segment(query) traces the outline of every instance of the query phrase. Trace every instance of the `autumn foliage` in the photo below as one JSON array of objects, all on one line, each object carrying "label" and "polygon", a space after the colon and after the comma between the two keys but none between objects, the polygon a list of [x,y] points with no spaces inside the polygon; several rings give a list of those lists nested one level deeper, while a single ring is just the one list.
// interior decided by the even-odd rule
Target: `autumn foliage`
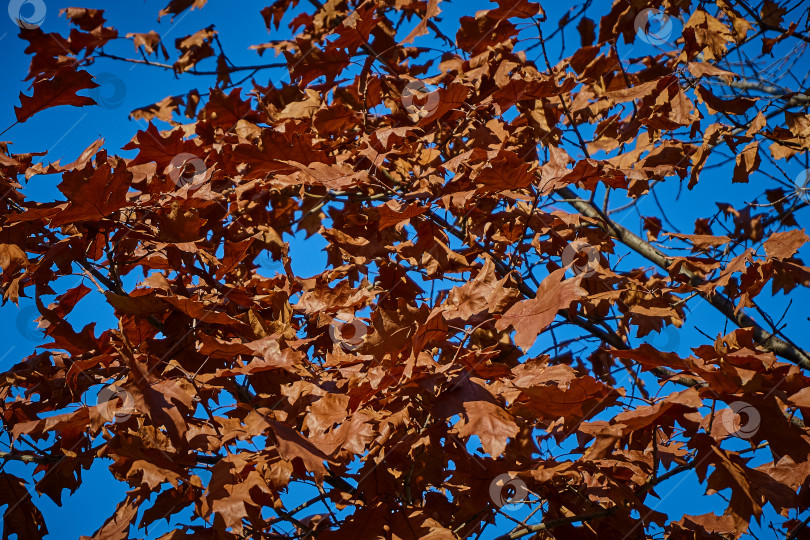
[{"label": "autumn foliage", "polygon": [[[802,419],[810,410],[807,299],[810,272],[799,256],[808,237],[799,222],[808,203],[809,95],[804,92],[809,38],[807,3],[737,0],[585,1],[555,21],[536,2],[504,0],[454,21],[444,20],[440,1],[278,0],[260,11],[271,37],[285,25],[296,37],[256,43],[257,65],[233,64],[213,24],[176,39],[108,27],[102,11],[72,7],[61,13],[74,25],[67,36],[20,23],[31,65],[15,116],[20,124],[55,106],[93,107],[97,64],[116,61],[175,71],[189,91],[131,111],[144,125],[121,150],[94,141],[70,164],[0,146],[0,288],[6,310],[26,298],[35,301],[45,341],[0,373],[1,460],[28,463],[25,478],[0,469],[3,538],[38,539],[53,529],[28,494],[32,489],[58,502],[77,489],[90,466],[106,466],[129,491],[93,539],[140,538],[151,524],[178,515],[181,522],[165,538],[517,538],[740,538],[764,523],[783,538],[801,538],[810,502],[810,432]],[[690,475],[696,495],[721,493],[723,511],[682,516],[660,499]],[[112,307],[117,325],[74,327],[70,312],[97,297]],[[314,275],[299,275],[297,243],[314,236],[325,244],[327,265]],[[38,200],[25,194],[34,175],[58,175],[62,200]],[[756,66],[782,58],[797,59],[796,77],[765,81]],[[714,211],[696,217],[686,199],[695,192],[714,197]],[[172,0],[160,17],[206,8],[206,0]],[[680,348],[651,337],[692,335]],[[286,84],[266,75],[279,68],[290,74]]]}]

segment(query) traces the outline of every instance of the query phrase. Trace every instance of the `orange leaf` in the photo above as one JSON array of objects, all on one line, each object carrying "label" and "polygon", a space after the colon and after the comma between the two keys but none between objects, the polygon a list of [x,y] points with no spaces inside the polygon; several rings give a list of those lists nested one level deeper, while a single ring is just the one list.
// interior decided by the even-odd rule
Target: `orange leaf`
[{"label": "orange leaf", "polygon": [[773,234],[764,242],[763,247],[765,250],[767,258],[785,259],[794,255],[810,238],[805,234],[804,229],[795,229],[790,231],[778,232]]},{"label": "orange leaf", "polygon": [[534,299],[521,301],[514,305],[497,321],[496,326],[497,330],[503,330],[511,325],[516,331],[514,342],[525,351],[532,347],[537,337],[554,319],[559,310],[568,308],[571,303],[587,293],[579,287],[579,277],[563,281],[566,269],[558,269],[545,278],[541,284]]},{"label": "orange leaf", "polygon": [[100,86],[94,82],[91,74],[86,71],[76,71],[72,69],[61,69],[51,78],[38,81],[33,83],[33,95],[29,97],[20,93],[21,107],[15,107],[17,122],[25,122],[33,115],[45,109],[62,105],[81,106],[98,104],[91,98],[86,96],[80,96],[75,93],[81,90],[95,88]]}]

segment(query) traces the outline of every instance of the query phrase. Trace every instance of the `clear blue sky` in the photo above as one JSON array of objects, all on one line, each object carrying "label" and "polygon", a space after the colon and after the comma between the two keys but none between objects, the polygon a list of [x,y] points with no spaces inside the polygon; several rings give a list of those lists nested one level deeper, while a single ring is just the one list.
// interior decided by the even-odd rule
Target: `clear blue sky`
[{"label": "clear blue sky", "polygon": [[[214,78],[185,75],[179,80],[169,71],[100,59],[87,68],[103,85],[96,93],[105,107],[59,107],[42,112],[26,123],[14,126],[1,139],[13,142],[12,153],[48,151],[47,161],[70,162],[97,138],[104,137],[107,151],[132,158],[132,153],[119,150],[146,123],[128,119],[128,111],[198,87],[202,91],[214,83]],[[258,12],[267,2],[211,0],[203,10],[186,11],[174,19],[165,16],[159,25],[156,14],[166,3],[149,0],[141,2],[78,2],[81,6],[105,9],[108,23],[118,29],[121,36],[129,32],[159,31],[171,53],[174,40],[214,23],[227,53],[236,64],[251,64],[271,61],[271,52],[260,58],[248,46],[287,36],[283,24],[279,34],[269,34]],[[32,495],[44,514],[51,533],[50,538],[72,538],[92,534],[113,511],[127,487],[114,481],[101,460],[84,477],[84,484],[73,496],[65,492],[61,509],[46,497]],[[768,181],[761,175],[747,186],[730,185],[730,167],[705,171],[696,190],[682,193],[677,203],[678,182],[663,186],[658,193],[662,203],[673,208],[669,216],[685,233],[691,233],[694,217],[706,217],[717,211],[714,202],[724,200],[738,206],[759,194]],[[16,36],[17,28],[8,17],[0,17],[0,42],[6,67],[0,94],[0,131],[13,124],[19,91],[30,93],[24,80],[30,58],[22,52],[27,44]],[[36,316],[30,301],[21,300],[19,309],[10,303],[0,308],[0,322],[6,330],[4,348],[0,348],[0,372],[28,355],[39,338],[30,321]],[[688,355],[690,346],[706,342],[694,326],[713,336],[724,331],[724,320],[706,303],[694,302],[686,328],[658,339],[655,344]],[[692,474],[682,484],[678,479],[661,487],[662,504],[677,518],[679,513],[701,514],[721,507],[716,497],[704,497]],[[292,239],[293,266],[299,274],[310,275],[323,271],[326,260],[321,239],[302,240]],[[102,300],[87,297],[69,317],[76,328],[94,320],[101,329],[114,324],[111,310]],[[487,2],[466,0],[462,2],[442,2],[442,30],[454,37],[460,16],[493,6]],[[787,318],[787,334],[798,339],[810,334],[805,307],[810,298],[804,290],[794,296],[794,304]],[[38,200],[63,199],[56,187],[58,175],[32,177],[24,191],[31,198]],[[77,4],[48,0],[43,31],[68,33],[68,25],[58,10]],[[255,79],[263,85],[290,80],[285,68],[261,71]],[[136,57],[131,41],[121,39],[104,49],[119,55]],[[552,22],[570,5],[565,2],[542,2]],[[35,467],[18,463],[7,463],[5,470],[29,479]],[[620,217],[622,224],[639,233],[639,217],[633,210]],[[761,303],[779,316],[787,303],[782,296]],[[659,214],[654,201],[647,197],[638,207],[643,216]],[[622,49],[622,57],[641,56],[650,50],[642,44]],[[165,523],[141,534],[154,539],[169,530]],[[567,32],[567,39],[579,40],[573,27]],[[208,59],[199,66],[211,69],[215,59]],[[788,174],[799,174],[800,166],[787,167]],[[312,9],[308,2],[301,2],[296,10]],[[557,37],[549,53],[556,60]],[[82,279],[77,277],[74,283],[60,283],[65,288]],[[770,166],[763,160],[763,170]]]}]

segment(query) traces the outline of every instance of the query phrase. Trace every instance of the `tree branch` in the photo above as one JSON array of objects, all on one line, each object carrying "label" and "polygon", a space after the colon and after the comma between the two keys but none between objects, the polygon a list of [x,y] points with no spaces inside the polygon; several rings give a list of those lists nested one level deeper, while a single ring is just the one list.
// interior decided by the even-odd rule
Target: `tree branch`
[{"label": "tree branch", "polygon": [[[600,511],[546,521],[533,525],[522,525],[509,533],[499,536],[494,540],[514,540],[530,534],[564,525],[583,522],[608,516],[625,507],[621,505],[617,505]],[[653,478],[635,491],[636,495],[642,495],[657,485],[684,471],[690,470],[695,467],[697,461],[693,460],[676,467],[664,474],[660,476]]]},{"label": "tree branch", "polygon": [[[97,51],[96,56],[113,60],[122,61],[137,64],[147,65],[160,68],[166,70],[176,71],[173,65],[159,62],[155,62],[148,60],[124,57],[108,53],[101,51]],[[243,66],[232,66],[221,71],[231,73],[242,71],[257,70],[272,68],[288,67],[286,62],[284,63],[274,63]],[[193,69],[182,72],[194,75],[217,75],[221,72],[216,70],[212,71],[209,70],[203,71]]]},{"label": "tree branch", "polygon": [[[718,292],[699,292],[699,294],[739,328],[751,328],[755,339],[763,348],[810,371],[810,357],[807,352],[767,331],[741,309],[737,310],[731,300]],[[614,238],[634,251],[663,269],[669,271],[671,263],[665,254],[629,230],[613,221],[592,204],[580,198],[568,186],[555,191],[583,215],[602,222],[602,229]],[[692,286],[697,287],[707,283],[686,268],[680,268],[679,273],[688,278]]]},{"label": "tree branch", "polygon": [[51,463],[59,460],[59,457],[54,458],[50,456],[44,456],[28,453],[8,452],[0,451],[0,461],[19,461],[25,463],[35,463],[39,464],[44,463]]}]

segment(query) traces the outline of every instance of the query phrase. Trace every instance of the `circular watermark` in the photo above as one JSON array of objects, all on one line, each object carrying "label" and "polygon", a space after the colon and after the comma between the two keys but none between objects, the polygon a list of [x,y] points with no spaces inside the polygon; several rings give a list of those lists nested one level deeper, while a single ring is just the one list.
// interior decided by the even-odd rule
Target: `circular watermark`
[{"label": "circular watermark", "polygon": [[99,86],[90,90],[90,96],[103,108],[110,110],[119,108],[123,104],[126,94],[126,85],[122,79],[114,74],[105,72],[94,75],[93,80]]},{"label": "circular watermark", "polygon": [[21,28],[30,30],[38,28],[44,21],[47,12],[47,8],[43,0],[10,0],[8,7],[8,13],[12,21]]},{"label": "circular watermark", "polygon": [[419,117],[420,119],[429,116],[435,112],[440,102],[440,95],[438,90],[435,86],[427,85],[422,80],[416,80],[408,83],[403,90],[401,96],[402,104],[408,113]]},{"label": "circular watermark", "polygon": [[110,422],[116,423],[128,420],[132,414],[136,412],[135,401],[132,394],[114,383],[113,383],[102,388],[97,395],[97,405],[99,412],[103,418]]},{"label": "circular watermark", "polygon": [[189,185],[200,184],[203,180],[207,171],[207,168],[203,160],[194,154],[186,153],[181,153],[174,157],[171,161],[168,167],[168,175],[179,188]]},{"label": "circular watermark", "polygon": [[23,338],[31,342],[42,343],[46,337],[44,331],[47,326],[47,322],[44,323],[44,326],[40,326],[37,320],[40,316],[38,309],[33,304],[20,309],[16,317],[16,326],[19,333]]},{"label": "circular watermark", "polygon": [[810,203],[810,167],[800,172],[795,178],[793,182],[794,188],[794,192],[796,196],[806,203]]},{"label": "circular watermark", "polygon": [[339,344],[345,351],[353,351],[359,348],[365,342],[365,337],[369,332],[369,328],[366,323],[359,319],[353,319],[349,321],[334,318],[329,326],[329,333],[330,337],[335,344]]},{"label": "circular watermark", "polygon": [[678,328],[673,325],[667,325],[659,332],[651,332],[642,338],[640,342],[648,344],[660,351],[665,352],[676,352],[677,349],[680,343],[680,333]]},{"label": "circular watermark", "polygon": [[[598,248],[593,246],[582,240],[578,239],[568,244],[563,251],[562,256],[563,267],[570,267],[575,276],[581,276],[586,278],[594,274],[600,267],[600,252]],[[586,256],[588,260],[583,260],[582,254]]]},{"label": "circular watermark", "polygon": [[489,491],[490,498],[497,507],[512,511],[518,510],[525,503],[528,493],[528,489],[525,482],[510,473],[504,473],[491,480]]},{"label": "circular watermark", "polygon": [[254,261],[260,266],[261,269],[273,274],[274,275],[285,274],[285,270],[283,260],[279,259],[274,259],[271,252],[268,250],[263,250]]},{"label": "circular watermark", "polygon": [[730,435],[743,439],[748,439],[754,436],[759,429],[760,421],[760,415],[755,407],[747,403],[741,401],[737,401],[729,404],[728,408],[722,410],[720,414],[720,421]]},{"label": "circular watermark", "polygon": [[635,33],[640,40],[652,46],[659,46],[667,43],[673,32],[674,25],[671,17],[659,9],[653,8],[648,8],[641,11],[635,18],[634,23]]}]

